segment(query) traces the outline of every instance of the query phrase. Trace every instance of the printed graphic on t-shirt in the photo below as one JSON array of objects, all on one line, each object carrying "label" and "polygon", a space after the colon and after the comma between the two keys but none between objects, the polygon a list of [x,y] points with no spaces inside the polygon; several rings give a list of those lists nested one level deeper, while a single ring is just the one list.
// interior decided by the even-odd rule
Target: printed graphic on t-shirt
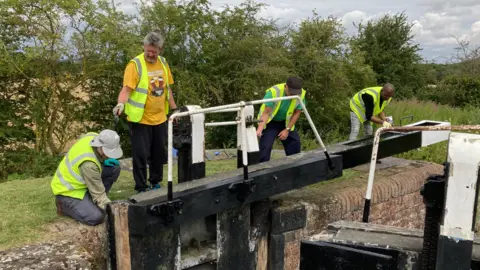
[{"label": "printed graphic on t-shirt", "polygon": [[154,96],[161,96],[164,92],[164,91],[163,70],[156,70],[156,71],[148,72],[148,74],[150,82],[151,90],[152,88],[151,94]]}]

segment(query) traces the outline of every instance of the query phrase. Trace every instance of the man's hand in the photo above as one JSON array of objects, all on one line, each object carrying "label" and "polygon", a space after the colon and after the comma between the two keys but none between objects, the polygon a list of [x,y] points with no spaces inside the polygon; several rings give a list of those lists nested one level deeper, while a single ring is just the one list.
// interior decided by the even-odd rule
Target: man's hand
[{"label": "man's hand", "polygon": [[104,165],[109,167],[118,166],[120,165],[117,159],[109,158],[104,161]]},{"label": "man's hand", "polygon": [[262,135],[263,131],[263,127],[260,127],[260,125],[257,129],[256,134],[258,138],[259,136],[259,139]]},{"label": "man's hand", "polygon": [[118,116],[121,115],[124,109],[124,105],[123,103],[119,103],[114,107],[113,112],[113,114]]},{"label": "man's hand", "polygon": [[383,121],[383,122],[382,126],[386,128],[389,128],[393,126],[387,121]]},{"label": "man's hand", "polygon": [[[175,109],[170,110],[170,111],[167,115],[167,121],[169,120],[170,116],[177,112],[181,112],[180,111],[177,106]],[[178,123],[178,118],[174,118],[173,123],[176,124]]]},{"label": "man's hand", "polygon": [[284,130],[280,132],[278,136],[280,139],[280,140],[284,140],[287,139],[288,135],[289,135],[289,131],[286,129],[284,129]]},{"label": "man's hand", "polygon": [[[170,111],[167,115],[167,121],[170,117],[170,116],[177,112],[179,112],[179,110],[180,109],[176,108],[171,110]],[[175,122],[177,119],[174,119]]]}]

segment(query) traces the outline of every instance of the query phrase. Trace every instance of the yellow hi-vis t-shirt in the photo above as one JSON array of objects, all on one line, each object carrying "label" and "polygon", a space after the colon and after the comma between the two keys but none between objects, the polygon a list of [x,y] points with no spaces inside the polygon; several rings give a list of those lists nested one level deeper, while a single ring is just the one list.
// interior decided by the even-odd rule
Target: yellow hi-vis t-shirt
[{"label": "yellow hi-vis t-shirt", "polygon": [[[165,79],[163,69],[163,65],[159,59],[157,59],[156,63],[152,64],[146,61],[149,82],[148,89],[148,94],[142,118],[139,123],[150,125],[157,125],[166,121],[167,119],[165,111],[165,101],[167,93],[165,92],[168,90],[165,83]],[[133,89],[135,89],[139,81],[139,77],[134,62],[130,62],[125,69],[124,76],[123,85]],[[163,93],[159,96],[155,96],[152,92],[153,87],[159,87],[159,78],[163,79],[164,86]],[[174,81],[168,63],[167,65],[169,85],[174,83]]]}]

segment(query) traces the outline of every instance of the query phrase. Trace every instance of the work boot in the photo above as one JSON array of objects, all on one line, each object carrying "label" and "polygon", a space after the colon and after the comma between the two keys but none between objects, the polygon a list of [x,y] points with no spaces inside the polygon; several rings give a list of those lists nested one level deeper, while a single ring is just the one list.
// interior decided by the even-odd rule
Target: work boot
[{"label": "work boot", "polygon": [[161,188],[160,184],[158,182],[157,184],[153,185],[155,184],[151,184],[150,189],[150,190],[159,189]]}]

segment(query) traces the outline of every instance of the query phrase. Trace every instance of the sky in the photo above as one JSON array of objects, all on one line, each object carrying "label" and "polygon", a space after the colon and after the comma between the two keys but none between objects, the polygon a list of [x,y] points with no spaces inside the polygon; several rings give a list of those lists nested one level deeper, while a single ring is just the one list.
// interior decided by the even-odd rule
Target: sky
[{"label": "sky", "polygon": [[[388,13],[394,14],[404,11],[410,22],[414,23],[413,29],[414,41],[419,44],[422,49],[420,53],[426,60],[444,63],[455,54],[455,49],[458,44],[456,38],[469,41],[472,47],[480,46],[480,0],[457,0],[453,1],[443,0],[404,0],[398,1],[359,0],[256,0],[267,5],[260,13],[260,17],[277,19],[279,24],[297,23],[312,16],[313,10],[322,17],[334,16],[342,21],[347,33],[352,34],[357,33],[353,23],[374,19]],[[212,8],[221,10],[224,5],[239,5],[243,0],[210,0]],[[136,0],[117,0],[121,8],[127,13],[136,13]]]}]

